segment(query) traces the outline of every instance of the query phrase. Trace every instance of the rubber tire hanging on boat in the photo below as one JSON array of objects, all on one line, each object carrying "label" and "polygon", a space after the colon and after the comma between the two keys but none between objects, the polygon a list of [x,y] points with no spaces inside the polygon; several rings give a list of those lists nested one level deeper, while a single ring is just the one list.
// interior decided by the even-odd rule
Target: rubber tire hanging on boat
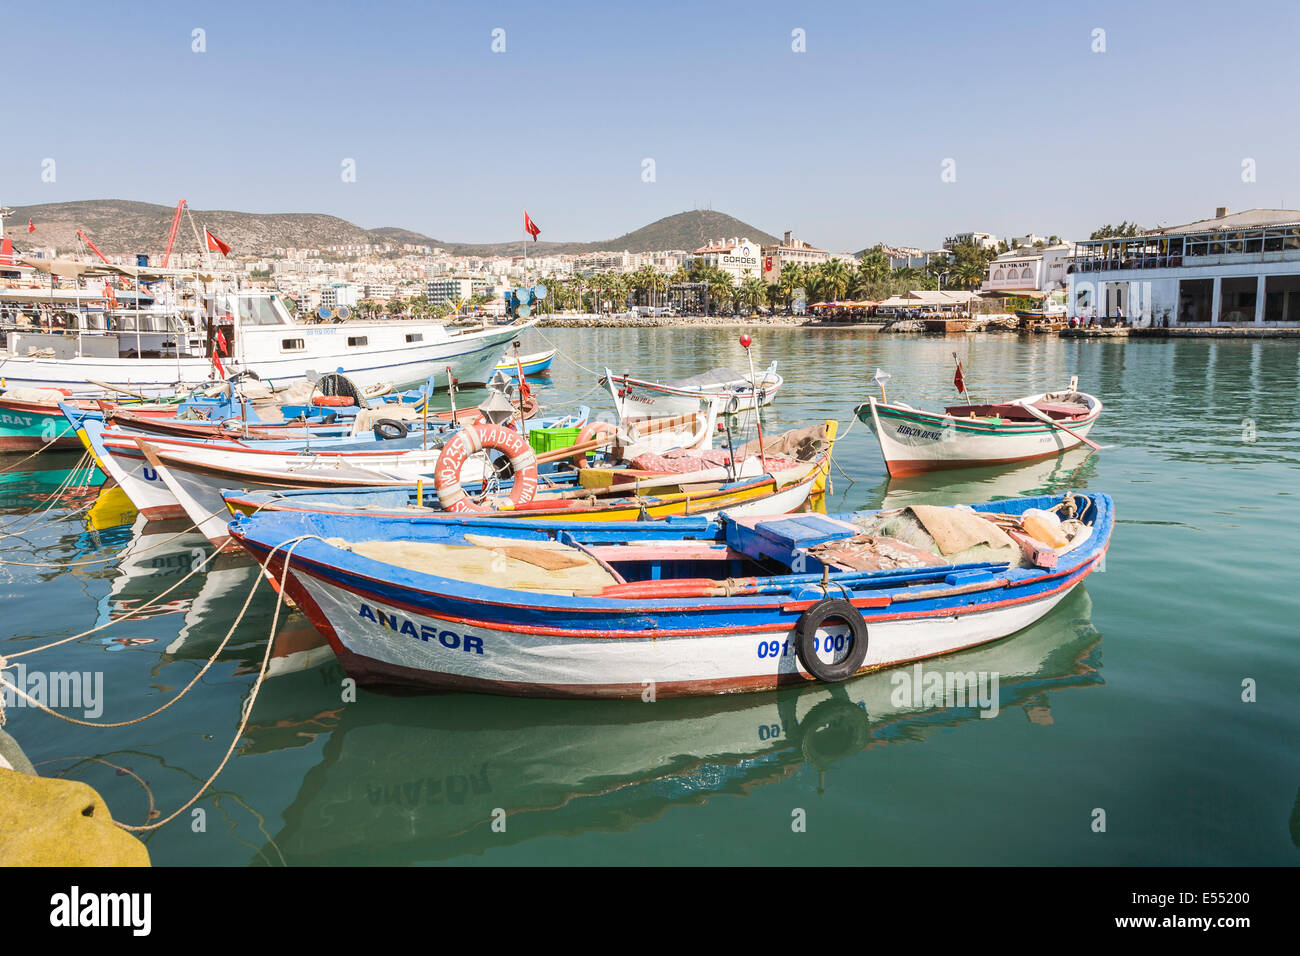
[{"label": "rubber tire hanging on boat", "polygon": [[373,425],[373,432],[376,439],[381,440],[393,440],[407,437],[407,429],[402,422],[391,419],[377,419]]},{"label": "rubber tire hanging on boat", "polygon": [[[817,680],[828,683],[839,683],[852,677],[861,666],[868,650],[868,630],[861,613],[847,600],[840,598],[825,598],[806,610],[795,625],[795,645],[799,662]],[[848,627],[852,641],[851,648],[843,660],[833,664],[822,661],[813,647],[817,632],[826,620],[843,620]]]}]

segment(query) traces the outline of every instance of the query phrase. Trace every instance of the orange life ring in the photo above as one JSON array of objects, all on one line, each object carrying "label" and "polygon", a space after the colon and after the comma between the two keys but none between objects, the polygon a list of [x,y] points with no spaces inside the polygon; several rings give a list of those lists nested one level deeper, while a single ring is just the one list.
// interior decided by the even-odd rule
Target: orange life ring
[{"label": "orange life ring", "polygon": [[514,507],[530,502],[538,490],[538,476],[536,456],[524,436],[513,430],[500,425],[481,423],[463,427],[444,447],[438,459],[435,475],[435,487],[441,507],[446,511],[454,513],[484,513],[493,509],[469,499],[461,486],[459,473],[470,456],[484,449],[498,450],[508,456],[514,472],[513,485],[509,498]]},{"label": "orange life ring", "polygon": [[351,406],[355,404],[353,397],[344,395],[319,395],[311,398],[311,404],[316,406],[331,407]]},{"label": "orange life ring", "polygon": [[[590,441],[598,434],[617,434],[617,427],[611,423],[603,422],[594,422],[586,424],[579,433],[575,445],[580,446]],[[580,469],[588,467],[587,453],[583,451],[574,454],[571,459],[576,468]]]}]

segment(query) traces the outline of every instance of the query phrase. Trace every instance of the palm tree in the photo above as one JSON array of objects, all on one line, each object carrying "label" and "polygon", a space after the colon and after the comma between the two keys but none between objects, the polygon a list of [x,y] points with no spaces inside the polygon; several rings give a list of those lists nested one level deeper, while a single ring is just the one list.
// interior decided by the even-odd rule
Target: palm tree
[{"label": "palm tree", "polygon": [[843,298],[849,286],[850,276],[847,265],[838,258],[833,258],[821,264],[822,270],[822,276],[828,298],[838,300]]},{"label": "palm tree", "polygon": [[788,310],[791,306],[792,301],[797,290],[805,286],[805,268],[798,263],[787,263],[782,266],[778,281],[780,294]]},{"label": "palm tree", "polygon": [[986,267],[974,261],[968,261],[956,266],[954,274],[961,286],[967,289],[976,289],[981,285],[986,275]]},{"label": "palm tree", "polygon": [[740,298],[748,304],[751,312],[757,312],[760,305],[765,304],[767,297],[767,286],[761,278],[753,277],[743,280],[740,292]]}]

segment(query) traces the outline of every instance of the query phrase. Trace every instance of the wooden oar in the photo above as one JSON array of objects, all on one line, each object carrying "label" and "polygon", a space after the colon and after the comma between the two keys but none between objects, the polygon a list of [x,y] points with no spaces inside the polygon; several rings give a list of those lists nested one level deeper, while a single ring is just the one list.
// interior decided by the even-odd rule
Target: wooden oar
[{"label": "wooden oar", "polygon": [[1090,447],[1094,451],[1101,450],[1099,445],[1041,412],[1032,406],[1023,402],[1015,403],[1037,419],[1063,431]]},{"label": "wooden oar", "polygon": [[112,391],[128,395],[146,402],[153,400],[140,393],[132,391],[128,389],[97,381],[88,379],[87,383],[108,391]]}]

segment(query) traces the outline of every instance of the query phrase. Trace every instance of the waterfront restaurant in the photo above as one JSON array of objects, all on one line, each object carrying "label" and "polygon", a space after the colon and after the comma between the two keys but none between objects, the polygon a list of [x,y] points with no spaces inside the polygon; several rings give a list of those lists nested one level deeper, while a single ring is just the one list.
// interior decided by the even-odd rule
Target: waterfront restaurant
[{"label": "waterfront restaurant", "polygon": [[1135,237],[1111,237],[1079,242],[1069,276],[1067,304],[1071,315],[1108,322],[1121,318],[1133,326],[1213,326],[1300,327],[1300,210],[1254,209],[1231,215],[1221,207],[1212,219],[1150,231]]}]

